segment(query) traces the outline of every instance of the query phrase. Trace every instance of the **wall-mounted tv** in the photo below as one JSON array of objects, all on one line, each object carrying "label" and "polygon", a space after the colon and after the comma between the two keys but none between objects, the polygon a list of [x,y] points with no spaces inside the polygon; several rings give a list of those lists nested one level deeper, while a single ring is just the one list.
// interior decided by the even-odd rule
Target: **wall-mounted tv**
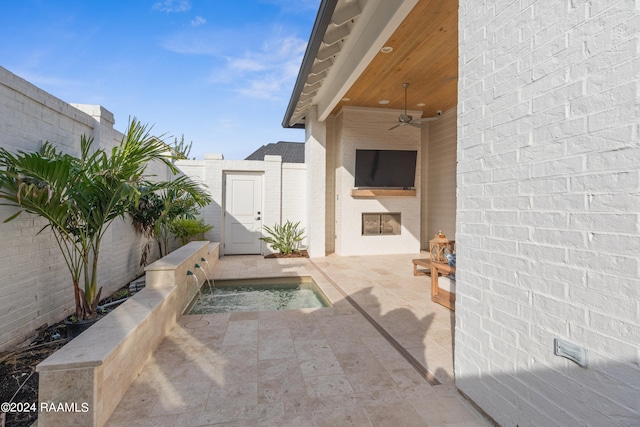
[{"label": "wall-mounted tv", "polygon": [[407,189],[415,186],[415,175],[416,169],[417,151],[413,150],[367,150],[357,149],[356,153],[355,176],[355,187],[396,188]]}]

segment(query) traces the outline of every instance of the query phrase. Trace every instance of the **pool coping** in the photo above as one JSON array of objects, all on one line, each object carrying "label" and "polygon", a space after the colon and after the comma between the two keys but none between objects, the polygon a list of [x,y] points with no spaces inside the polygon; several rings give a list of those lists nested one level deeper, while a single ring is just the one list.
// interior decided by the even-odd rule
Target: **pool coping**
[{"label": "pool coping", "polygon": [[[310,284],[313,291],[317,298],[324,306],[320,307],[305,307],[275,310],[271,309],[257,310],[238,310],[237,312],[281,311],[286,310],[313,309],[330,308],[335,306],[324,290],[317,283],[311,275],[296,275],[260,277],[252,278],[230,279],[220,279],[213,281],[212,285],[214,289],[218,286],[235,287],[240,287],[244,286],[253,287],[263,287],[282,285],[287,286],[289,285],[294,286],[300,284]],[[196,294],[184,310],[183,315],[216,314],[214,313],[191,313],[200,296]],[[219,282],[223,282],[221,286]],[[202,287],[206,286],[203,283]]]}]

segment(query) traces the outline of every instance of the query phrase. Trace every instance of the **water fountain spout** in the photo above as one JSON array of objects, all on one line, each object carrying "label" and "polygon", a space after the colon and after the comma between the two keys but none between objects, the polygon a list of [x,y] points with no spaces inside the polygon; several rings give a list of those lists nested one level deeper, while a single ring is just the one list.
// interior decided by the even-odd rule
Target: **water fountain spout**
[{"label": "water fountain spout", "polygon": [[[210,279],[209,276],[207,272],[204,268],[200,267],[204,272],[209,286],[210,291],[214,291],[212,290],[216,287],[215,286],[213,279]],[[201,262],[203,262],[207,264],[207,269],[209,270],[211,269],[208,260],[203,257],[201,257]]]},{"label": "water fountain spout", "polygon": [[[213,280],[209,279],[209,275],[207,274],[207,270],[206,270],[199,265],[201,264],[197,264],[196,263],[195,268],[199,268],[204,273],[204,277],[207,282],[207,285],[209,285],[209,290],[213,292],[213,289],[212,284]],[[206,259],[202,258],[208,264],[209,264]]]},{"label": "water fountain spout", "polygon": [[187,276],[190,276],[194,277],[195,281],[196,288],[199,295],[201,294],[200,289],[199,285],[198,287],[199,280],[196,274],[190,270],[187,271]]}]

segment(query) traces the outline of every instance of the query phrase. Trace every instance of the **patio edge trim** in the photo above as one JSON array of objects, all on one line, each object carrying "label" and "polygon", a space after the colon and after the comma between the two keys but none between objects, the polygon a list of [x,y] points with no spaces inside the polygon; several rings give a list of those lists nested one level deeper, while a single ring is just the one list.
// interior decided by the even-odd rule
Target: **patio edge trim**
[{"label": "patio edge trim", "polygon": [[361,313],[370,324],[396,349],[429,384],[433,386],[439,385],[442,383],[430,372],[387,331],[352,298],[321,268],[309,258],[308,260],[310,264],[324,276],[334,287],[357,311]]}]

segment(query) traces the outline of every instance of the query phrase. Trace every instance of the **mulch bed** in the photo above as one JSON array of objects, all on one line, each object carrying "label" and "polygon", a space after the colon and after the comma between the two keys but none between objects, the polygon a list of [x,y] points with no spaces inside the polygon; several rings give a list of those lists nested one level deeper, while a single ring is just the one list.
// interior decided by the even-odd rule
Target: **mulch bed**
[{"label": "mulch bed", "polygon": [[[35,370],[38,364],[69,341],[66,337],[66,331],[62,322],[37,332],[37,336],[28,347],[15,349],[11,351],[0,354],[0,402],[10,402],[33,405],[34,403],[37,411],[38,399],[38,374]],[[6,426],[17,427],[29,427],[36,421],[38,413],[33,411],[27,412],[13,412],[6,414]]]},{"label": "mulch bed", "polygon": [[307,251],[306,250],[303,250],[299,251],[295,251],[289,254],[279,253],[275,253],[263,256],[265,257],[263,258],[308,258],[309,256]]},{"label": "mulch bed", "polygon": [[[38,374],[35,370],[37,365],[69,341],[63,321],[56,324],[33,332],[38,334],[27,347],[17,348],[0,354],[0,403],[7,402],[35,405],[36,411],[38,403]],[[6,416],[4,427],[30,427],[37,419],[38,413],[31,411],[0,414],[0,427],[3,427],[2,415]],[[101,305],[122,298],[123,288],[101,302]]]}]

